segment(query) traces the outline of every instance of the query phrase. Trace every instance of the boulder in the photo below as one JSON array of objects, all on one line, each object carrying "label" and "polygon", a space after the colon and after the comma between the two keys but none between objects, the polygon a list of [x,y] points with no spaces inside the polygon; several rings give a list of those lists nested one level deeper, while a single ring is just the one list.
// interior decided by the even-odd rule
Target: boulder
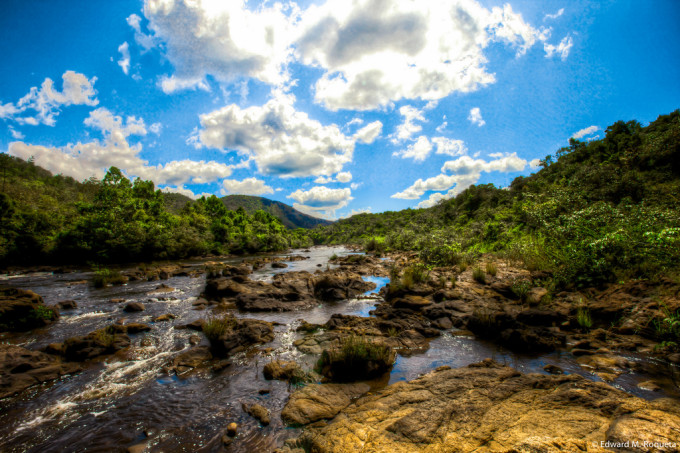
[{"label": "boulder", "polygon": [[371,395],[363,397],[344,409],[329,424],[307,427],[300,440],[307,450],[322,453],[356,451],[428,452],[448,451],[558,452],[563,451],[605,452],[599,445],[604,441],[657,442],[677,442],[680,435],[680,408],[676,403],[643,400],[604,384],[590,381],[578,375],[523,374],[489,360],[468,367],[431,372],[412,381],[395,383]]},{"label": "boulder", "polygon": [[139,302],[132,302],[128,304],[124,307],[124,311],[127,312],[137,312],[144,311],[145,307],[143,303]]},{"label": "boulder", "polygon": [[213,359],[213,355],[211,353],[210,348],[206,346],[202,347],[198,346],[189,349],[181,353],[172,360],[172,369],[178,374],[180,374],[203,365],[207,365],[208,362]]},{"label": "boulder", "polygon": [[81,370],[81,366],[75,363],[63,362],[58,357],[41,352],[29,350],[19,346],[0,343],[0,399],[14,395],[34,385],[57,379],[65,375],[72,374]]},{"label": "boulder", "polygon": [[175,315],[171,313],[166,313],[168,314],[161,315],[153,319],[155,320],[152,321],[156,322],[160,322],[169,321],[175,319],[176,317]]},{"label": "boulder", "polygon": [[270,414],[269,410],[257,403],[253,404],[249,404],[243,403],[241,408],[247,413],[258,420],[262,425],[270,425]]},{"label": "boulder", "polygon": [[259,344],[268,343],[274,339],[273,324],[269,322],[247,318],[243,319],[232,318],[232,324],[227,331],[221,334],[216,338],[209,337],[213,354],[218,357],[227,357],[244,349],[250,346]]},{"label": "boulder", "polygon": [[297,381],[295,383],[308,380],[308,376],[296,362],[290,361],[282,361],[276,360],[265,365],[263,369],[263,374],[266,380]]},{"label": "boulder", "polygon": [[77,308],[77,304],[75,300],[63,300],[65,301],[61,301],[56,304],[60,309],[73,309]]},{"label": "boulder", "polygon": [[130,345],[130,338],[123,333],[117,333],[115,329],[107,328],[91,332],[87,335],[67,339],[63,344],[64,356],[67,360],[80,362],[104,355],[108,355],[125,348]]},{"label": "boulder", "polygon": [[273,262],[271,265],[272,268],[277,269],[287,268],[289,266],[285,263],[279,262]]},{"label": "boulder", "polygon": [[295,425],[305,425],[319,420],[332,418],[349,405],[352,401],[368,392],[371,387],[366,384],[361,383],[357,384],[318,384],[308,385],[294,392],[281,413],[282,420],[288,424]]},{"label": "boulder", "polygon": [[59,315],[58,310],[54,307],[49,307],[45,305],[41,296],[33,292],[33,291],[7,287],[5,288],[0,288],[0,331],[25,331],[45,326],[58,319]]}]

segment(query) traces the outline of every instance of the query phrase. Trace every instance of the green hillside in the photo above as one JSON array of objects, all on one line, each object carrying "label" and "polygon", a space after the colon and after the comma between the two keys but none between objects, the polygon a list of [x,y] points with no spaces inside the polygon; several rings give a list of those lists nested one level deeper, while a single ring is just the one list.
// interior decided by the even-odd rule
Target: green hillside
[{"label": "green hillside", "polygon": [[508,188],[500,189],[490,185],[472,186],[453,198],[427,209],[357,215],[311,232],[318,243],[364,243],[371,249],[417,250],[427,265],[448,264],[471,260],[473,256],[490,252],[506,258],[520,260],[529,268],[544,270],[554,274],[557,284],[582,286],[630,278],[653,277],[677,272],[680,268],[680,112],[676,110],[643,127],[636,121],[618,122],[607,128],[603,139],[586,142],[571,140],[569,145],[542,160],[540,171],[530,176],[516,178]]},{"label": "green hillside", "polygon": [[261,197],[244,195],[231,195],[220,198],[227,209],[235,210],[242,206],[248,213],[252,213],[258,210],[262,210],[269,213],[280,220],[286,227],[291,229],[300,228],[312,228],[318,225],[330,225],[332,222],[305,214],[284,203]]}]

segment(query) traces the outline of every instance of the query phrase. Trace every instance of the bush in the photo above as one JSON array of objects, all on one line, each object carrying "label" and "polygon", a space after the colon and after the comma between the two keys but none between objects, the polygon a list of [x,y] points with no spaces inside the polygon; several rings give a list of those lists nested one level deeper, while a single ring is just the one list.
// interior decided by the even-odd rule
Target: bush
[{"label": "bush", "polygon": [[493,262],[487,262],[485,267],[486,273],[492,276],[496,276],[497,274],[497,267],[495,263]]},{"label": "bush", "polygon": [[478,282],[482,284],[486,284],[486,275],[484,271],[479,267],[478,266],[474,268],[473,267],[472,275],[473,279]]},{"label": "bush", "polygon": [[585,307],[579,307],[577,311],[577,322],[580,327],[584,330],[590,330],[593,325],[592,319],[589,310]]},{"label": "bush", "polygon": [[529,280],[521,278],[517,278],[513,280],[511,286],[511,290],[515,296],[519,298],[522,302],[526,301],[529,292],[531,288],[531,283]]},{"label": "bush", "polygon": [[653,321],[657,338],[667,343],[673,343],[677,344],[680,340],[680,309],[676,310],[676,312],[672,312],[666,305],[662,305],[663,318],[657,319]]},{"label": "bush", "polygon": [[320,373],[336,381],[352,381],[370,379],[383,375],[393,366],[396,355],[392,349],[381,343],[374,342],[366,338],[352,335],[341,340],[339,346],[323,351],[317,367]]},{"label": "bush", "polygon": [[230,315],[224,315],[220,317],[216,316],[209,316],[203,326],[202,331],[211,343],[213,345],[220,340],[220,338],[232,330],[236,324],[236,319]]},{"label": "bush", "polygon": [[97,288],[101,288],[106,286],[110,284],[123,284],[127,282],[127,277],[123,276],[118,270],[113,270],[106,268],[95,268],[93,279],[94,286]]}]

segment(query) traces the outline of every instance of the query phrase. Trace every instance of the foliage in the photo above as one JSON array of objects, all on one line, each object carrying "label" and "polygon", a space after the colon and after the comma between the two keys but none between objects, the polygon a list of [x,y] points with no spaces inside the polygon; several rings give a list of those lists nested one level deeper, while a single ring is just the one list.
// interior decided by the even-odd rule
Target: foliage
[{"label": "foliage", "polygon": [[392,366],[395,356],[394,352],[387,346],[381,343],[375,342],[365,337],[351,335],[341,340],[338,347],[324,350],[317,364],[317,368],[321,374],[330,375],[334,380],[349,381],[375,377],[381,374]]},{"label": "foliage", "polygon": [[680,308],[673,313],[665,304],[662,307],[663,318],[659,319],[655,319],[653,322],[655,329],[656,335],[659,339],[669,343],[674,343],[676,344],[680,342]]},{"label": "foliage", "polygon": [[545,271],[553,275],[556,288],[589,286],[635,278],[651,278],[678,270],[680,259],[680,112],[676,110],[643,127],[636,121],[618,121],[606,129],[604,138],[587,142],[570,139],[569,145],[541,161],[541,170],[530,176],[516,178],[508,188],[500,189],[488,184],[470,186],[453,198],[444,200],[432,208],[356,215],[310,232],[316,243],[362,243],[375,237],[384,238],[385,249],[418,251],[423,262],[431,266],[458,265],[463,272],[474,257],[490,252],[522,264],[530,271]]},{"label": "foliage", "polygon": [[236,319],[232,316],[228,315],[218,316],[214,316],[210,315],[203,324],[202,330],[206,337],[212,344],[220,340],[220,338],[233,329],[236,324]]},{"label": "foliage", "polygon": [[97,288],[101,288],[106,286],[109,284],[122,284],[127,282],[127,279],[117,270],[112,270],[108,268],[102,267],[100,268],[96,268],[94,272],[93,279],[94,286]]},{"label": "foliage", "polygon": [[590,313],[586,306],[582,306],[577,309],[577,322],[580,327],[585,330],[589,330],[593,327],[593,322]]},{"label": "foliage", "polygon": [[485,284],[486,282],[486,274],[479,266],[473,268],[472,272],[472,276],[474,280],[480,283]]},{"label": "foliage", "polygon": [[529,280],[522,278],[515,278],[512,282],[511,286],[511,290],[513,294],[523,302],[527,299],[529,292],[531,288],[531,283]]}]

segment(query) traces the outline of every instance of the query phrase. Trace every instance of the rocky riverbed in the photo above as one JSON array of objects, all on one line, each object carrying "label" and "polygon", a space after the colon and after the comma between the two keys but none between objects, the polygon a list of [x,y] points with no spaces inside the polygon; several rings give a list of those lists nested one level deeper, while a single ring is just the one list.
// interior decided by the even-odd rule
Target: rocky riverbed
[{"label": "rocky riverbed", "polygon": [[[432,269],[415,281],[407,275],[416,257],[404,253],[386,257],[367,256],[342,247],[318,247],[282,255],[188,261],[122,269],[120,284],[95,289],[90,272],[39,272],[1,277],[0,324],[2,328],[0,396],[0,450],[9,451],[301,451],[602,451],[601,443],[629,439],[660,443],[655,447],[619,451],[676,451],[662,446],[680,441],[678,353],[657,347],[648,323],[665,309],[679,309],[679,285],[668,279],[654,285],[636,282],[597,289],[551,294],[542,286],[548,277],[498,262],[495,274],[474,278],[472,269],[456,267]],[[344,348],[371,357],[360,365],[341,354]],[[582,324],[586,312],[590,325]]]}]

